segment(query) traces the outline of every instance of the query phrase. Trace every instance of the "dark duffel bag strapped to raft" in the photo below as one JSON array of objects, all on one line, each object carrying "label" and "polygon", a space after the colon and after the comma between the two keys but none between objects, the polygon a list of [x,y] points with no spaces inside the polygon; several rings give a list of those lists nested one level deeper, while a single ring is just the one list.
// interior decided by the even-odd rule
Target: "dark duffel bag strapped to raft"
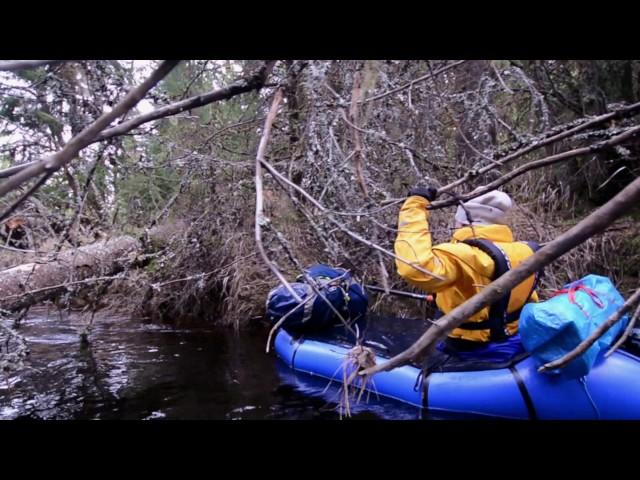
[{"label": "dark duffel bag strapped to raft", "polygon": [[347,270],[340,268],[334,268],[326,265],[318,264],[305,269],[306,275],[316,283],[316,288],[326,300],[316,293],[303,274],[301,274],[291,286],[303,302],[297,301],[283,284],[275,288],[269,293],[267,300],[267,318],[274,324],[287,316],[282,326],[288,329],[300,331],[322,330],[331,326],[342,323],[335,310],[348,322],[352,324],[365,316],[368,304],[368,298],[362,286],[356,282]]}]

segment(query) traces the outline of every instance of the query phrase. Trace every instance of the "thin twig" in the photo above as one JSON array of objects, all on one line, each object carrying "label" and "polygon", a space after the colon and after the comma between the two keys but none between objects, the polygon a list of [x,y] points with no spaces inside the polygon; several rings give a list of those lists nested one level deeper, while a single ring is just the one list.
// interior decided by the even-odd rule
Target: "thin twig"
[{"label": "thin twig", "polygon": [[95,277],[87,279],[75,281],[67,282],[61,284],[45,287],[38,289],[28,291],[20,294],[10,295],[3,297],[3,300],[14,298],[20,298],[24,296],[31,295],[42,292],[79,284],[93,283],[95,282],[122,279],[127,278],[120,274],[113,276],[99,277]]},{"label": "thin twig", "polygon": [[393,253],[353,232],[347,228],[330,215],[327,209],[303,189],[289,180],[281,174],[267,162],[263,160],[261,163],[272,175],[277,177],[284,183],[293,188],[300,193],[306,198],[315,206],[322,211],[327,214],[328,220],[349,236],[373,249],[377,250],[401,262],[411,266],[415,269],[421,272],[440,280],[444,280],[444,278],[428,270]]},{"label": "thin twig", "polygon": [[[601,142],[588,146],[567,151],[525,164],[517,168],[488,184],[475,190],[471,193],[459,196],[462,201],[467,201],[497,188],[507,183],[513,179],[531,170],[536,169],[573,158],[579,156],[595,152],[622,143],[627,140],[640,133],[640,125],[629,129],[623,133],[613,137],[606,141]],[[443,208],[458,203],[455,199],[447,200],[436,201],[430,204],[428,208],[433,209]],[[445,186],[437,192],[447,191]]]},{"label": "thin twig", "polygon": [[22,195],[9,207],[0,215],[0,221],[2,221],[9,217],[22,203],[34,193],[45,183],[46,183],[53,174],[53,172],[48,172],[40,178],[29,190]]},{"label": "thin twig", "polygon": [[361,103],[366,103],[380,99],[393,94],[411,87],[415,84],[433,77],[464,63],[468,60],[461,60],[441,68],[434,72],[424,75],[413,80],[409,83],[397,88],[393,89],[381,94],[371,97],[364,99]]},{"label": "thin twig", "polygon": [[259,251],[264,261],[277,278],[282,283],[297,302],[302,302],[302,300],[276,266],[269,258],[264,248],[262,240],[261,229],[262,225],[267,223],[268,219],[264,216],[263,209],[263,200],[262,164],[264,163],[264,156],[272,124],[275,119],[279,105],[282,99],[282,89],[278,89],[275,95],[270,109],[265,122],[256,157],[255,168],[256,205],[255,212],[255,240]]},{"label": "thin twig", "polygon": [[269,333],[266,345],[266,350],[265,348],[266,354],[270,352],[271,339],[274,333],[293,313],[297,311],[304,306],[310,301],[316,297],[310,295],[309,297],[285,314],[271,329]]},{"label": "thin twig", "polygon": [[10,251],[11,251],[19,253],[25,253],[23,254],[30,253],[40,253],[34,250],[24,250],[7,246],[1,245],[0,243],[0,249],[4,249]]},{"label": "thin twig", "polygon": [[640,101],[619,110],[599,116],[568,130],[541,140],[533,142],[529,145],[519,150],[500,159],[496,160],[497,164],[491,164],[469,173],[463,177],[441,188],[440,191],[447,191],[457,187],[465,183],[471,179],[512,161],[528,153],[571,136],[581,131],[616,118],[634,115],[640,112]]},{"label": "thin twig", "polygon": [[241,261],[251,257],[257,255],[257,252],[253,252],[245,256],[239,258],[227,264],[212,271],[204,273],[195,274],[190,276],[172,280],[166,282],[158,283],[151,284],[151,288],[158,289],[167,285],[191,280],[204,278],[231,266]]},{"label": "thin twig", "polygon": [[[354,161],[358,182],[365,198],[369,197],[363,172],[363,168],[365,160],[364,151],[359,129],[357,126],[359,119],[359,104],[362,94],[362,90],[361,86],[362,80],[361,74],[359,71],[354,74],[354,83],[351,104],[349,114],[353,122],[353,132],[355,148],[355,152]],[[342,112],[346,119],[346,115],[343,109]]]},{"label": "thin twig", "polygon": [[625,331],[618,341],[606,352],[605,357],[608,357],[622,345],[623,345],[626,340],[632,332],[638,319],[640,316],[640,303],[634,313],[625,330]]}]

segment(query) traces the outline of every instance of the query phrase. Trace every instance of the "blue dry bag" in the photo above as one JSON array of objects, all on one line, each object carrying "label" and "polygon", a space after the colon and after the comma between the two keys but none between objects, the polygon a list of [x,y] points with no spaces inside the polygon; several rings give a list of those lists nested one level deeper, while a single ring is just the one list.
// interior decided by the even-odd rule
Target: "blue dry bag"
[{"label": "blue dry bag", "polygon": [[[587,338],[603,323],[624,304],[624,300],[611,281],[606,277],[590,274],[579,280],[566,285],[547,301],[525,305],[520,316],[519,331],[524,348],[529,352],[539,365],[546,363],[561,357],[571,351]],[[593,366],[599,354],[610,347],[623,331],[628,321],[627,315],[616,323],[584,353],[563,368],[550,372],[568,378],[579,378],[585,376]]]}]

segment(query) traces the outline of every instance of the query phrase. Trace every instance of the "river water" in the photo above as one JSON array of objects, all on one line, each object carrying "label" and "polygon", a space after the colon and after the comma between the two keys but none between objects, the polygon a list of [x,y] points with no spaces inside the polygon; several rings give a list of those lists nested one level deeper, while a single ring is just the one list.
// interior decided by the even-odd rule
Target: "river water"
[{"label": "river water", "polygon": [[[293,372],[272,353],[265,354],[265,345],[269,329],[259,324],[236,333],[232,329],[206,326],[188,328],[144,323],[138,320],[102,312],[94,320],[87,347],[82,344],[79,334],[86,326],[87,318],[77,313],[62,316],[55,310],[33,309],[21,323],[18,331],[26,340],[30,352],[23,370],[0,376],[0,419],[121,419],[144,420],[199,419],[225,420],[318,419],[340,419],[338,400],[339,386],[334,383],[327,389],[328,380]],[[370,401],[352,406],[352,419],[439,419],[451,417],[427,415],[419,409],[396,401],[376,398],[372,395]],[[406,331],[410,323],[397,321],[390,324],[400,332]],[[634,354],[640,354],[640,340],[634,340]],[[422,326],[415,324],[416,336]]]},{"label": "river water", "polygon": [[[30,352],[23,370],[0,378],[0,419],[205,419],[228,420],[263,419],[340,419],[334,386],[323,394],[324,383],[314,390],[297,382],[294,374],[271,353],[265,354],[266,329],[260,325],[237,333],[230,329],[207,327],[184,328],[150,324],[120,316],[102,314],[94,319],[88,346],[82,346],[79,335],[88,320],[81,315],[73,313],[61,317],[56,310],[35,309],[22,321],[18,331],[26,339]],[[355,406],[352,412],[354,419],[422,419],[420,410],[394,401],[377,401]]]}]

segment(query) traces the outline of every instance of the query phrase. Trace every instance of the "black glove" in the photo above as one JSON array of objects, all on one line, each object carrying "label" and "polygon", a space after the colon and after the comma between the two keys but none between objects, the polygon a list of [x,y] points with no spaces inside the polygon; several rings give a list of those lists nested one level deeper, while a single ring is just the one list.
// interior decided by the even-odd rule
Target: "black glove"
[{"label": "black glove", "polygon": [[420,196],[431,202],[436,199],[438,193],[436,188],[432,186],[417,186],[412,188],[409,192],[409,196]]}]

